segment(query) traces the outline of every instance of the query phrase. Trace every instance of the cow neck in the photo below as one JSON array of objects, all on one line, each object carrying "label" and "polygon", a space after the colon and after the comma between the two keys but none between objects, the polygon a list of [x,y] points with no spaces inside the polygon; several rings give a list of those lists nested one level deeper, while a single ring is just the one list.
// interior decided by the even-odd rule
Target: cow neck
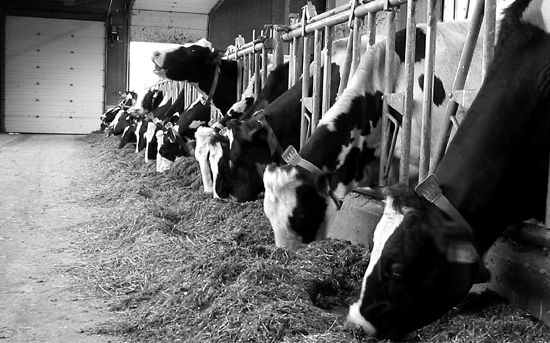
[{"label": "cow neck", "polygon": [[259,124],[267,130],[267,141],[270,151],[272,157],[276,152],[282,156],[283,150],[271,126],[267,121],[263,109],[254,113],[252,116]]},{"label": "cow neck", "polygon": [[[312,163],[305,159],[300,156],[294,147],[291,144],[285,151],[282,155],[283,160],[290,165],[301,168],[307,172],[315,176],[319,176],[324,173],[316,166]],[[328,193],[328,194],[335,204],[338,211],[341,207],[343,202],[338,198],[332,189]]]},{"label": "cow neck", "polygon": [[220,63],[222,62],[217,62],[216,65],[214,73],[214,77],[212,85],[211,85],[209,93],[205,103],[206,106],[210,106],[211,103],[215,92],[216,90],[219,78],[220,70]]},{"label": "cow neck", "polygon": [[[534,96],[532,86],[542,72],[534,67],[534,58],[544,58],[550,53],[550,49],[545,48],[541,42],[538,50],[533,48],[534,42],[525,42],[526,30],[525,26],[508,29],[506,33],[508,38],[502,46],[497,45],[494,61],[481,88],[466,117],[450,144],[442,161],[435,173],[443,192],[473,228],[474,244],[480,255],[486,252],[507,226],[535,217],[544,211],[548,168],[548,157],[549,135],[544,129],[550,127],[550,118],[544,117],[550,104],[550,100]],[[525,49],[523,44],[530,44],[531,60],[515,59],[511,57],[500,58],[499,52],[508,56],[519,56]],[[515,62],[513,67],[498,62],[503,60]],[[517,183],[529,182],[527,187]]]}]

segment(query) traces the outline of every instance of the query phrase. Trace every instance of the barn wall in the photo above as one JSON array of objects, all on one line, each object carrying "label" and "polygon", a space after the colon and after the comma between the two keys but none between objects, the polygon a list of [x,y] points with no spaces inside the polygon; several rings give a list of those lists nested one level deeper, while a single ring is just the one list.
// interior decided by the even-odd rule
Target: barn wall
[{"label": "barn wall", "polygon": [[131,14],[130,35],[130,41],[136,41],[162,43],[174,43],[181,44],[189,42],[193,42],[207,36],[207,31],[208,15],[201,14],[141,10],[133,10]]},{"label": "barn wall", "polygon": [[[209,33],[209,39],[215,48],[224,49],[229,45],[234,44],[234,40],[239,34],[243,36],[246,41],[250,41],[252,37],[252,30],[256,30],[256,35],[259,35],[265,24],[289,24],[288,13],[301,13],[301,8],[308,2],[305,0],[225,0],[215,10],[210,16]],[[317,8],[319,13],[324,11],[326,0],[313,0],[312,2]]]}]

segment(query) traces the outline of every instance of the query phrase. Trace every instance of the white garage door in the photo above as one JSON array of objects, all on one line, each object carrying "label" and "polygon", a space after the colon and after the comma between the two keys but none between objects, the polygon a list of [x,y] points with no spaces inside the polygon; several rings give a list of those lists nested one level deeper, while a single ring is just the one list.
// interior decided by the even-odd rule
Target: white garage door
[{"label": "white garage door", "polygon": [[105,35],[104,22],[98,22],[27,17],[6,16],[5,84],[5,128],[7,132],[36,133],[89,133],[99,127],[99,118],[103,111],[104,87]]}]

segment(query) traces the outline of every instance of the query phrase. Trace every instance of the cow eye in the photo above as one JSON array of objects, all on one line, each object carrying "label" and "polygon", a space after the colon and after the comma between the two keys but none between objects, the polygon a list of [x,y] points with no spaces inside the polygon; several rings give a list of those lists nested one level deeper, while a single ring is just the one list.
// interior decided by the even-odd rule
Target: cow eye
[{"label": "cow eye", "polygon": [[400,281],[404,279],[405,273],[405,265],[402,263],[396,262],[391,264],[389,269],[387,273],[387,276],[391,279],[395,281]]}]

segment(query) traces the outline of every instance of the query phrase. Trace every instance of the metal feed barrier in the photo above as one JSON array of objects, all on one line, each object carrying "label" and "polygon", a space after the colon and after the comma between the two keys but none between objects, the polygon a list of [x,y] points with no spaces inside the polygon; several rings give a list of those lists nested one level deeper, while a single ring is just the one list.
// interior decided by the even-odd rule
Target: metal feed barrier
[{"label": "metal feed barrier", "polygon": [[[303,75],[301,147],[305,143],[330,105],[327,95],[330,89],[330,58],[335,26],[346,22],[350,31],[339,94],[343,91],[360,61],[360,45],[363,25],[366,25],[369,46],[375,43],[375,16],[378,11],[386,11],[386,51],[395,52],[396,16],[397,7],[407,2],[405,66],[406,84],[404,93],[394,94],[391,79],[391,53],[386,53],[385,70],[385,89],[383,98],[382,141],[379,186],[387,186],[389,178],[389,163],[396,142],[398,129],[402,131],[399,181],[408,183],[411,133],[411,119],[413,107],[413,82],[416,15],[416,7],[420,1],[408,0],[376,0],[364,3],[359,0],[352,0],[346,4],[317,14],[315,7],[309,3],[303,7],[301,15],[290,15],[290,25],[266,25],[267,38],[263,32],[256,38],[254,32],[252,41],[246,44],[240,35],[236,43],[236,49],[229,52],[227,58],[240,61],[242,69],[238,97],[252,75],[256,77],[255,90],[257,95],[265,78],[268,63],[277,65],[283,63],[283,50],[289,51],[289,87]],[[445,115],[444,126],[438,137],[432,159],[430,150],[431,132],[431,112],[436,31],[442,1],[424,0],[426,4],[427,32],[423,106],[419,179],[422,180],[436,169],[447,148],[452,126],[459,126],[455,116],[459,105],[468,109],[478,90],[464,89],[466,78],[477,41],[484,22],[483,43],[483,77],[492,59],[495,39],[496,13],[496,0],[477,0],[470,21],[470,28],[455,77]],[[536,268],[550,264],[549,256],[538,256],[535,248],[531,253],[515,254],[512,248],[505,243],[498,242],[493,249],[503,256],[490,252],[485,261],[489,260],[494,277],[490,287],[550,325],[550,283],[543,269]],[[503,235],[519,241],[550,248],[550,231],[545,227],[525,223],[505,230]],[[549,176],[546,216],[546,227],[550,226],[550,180]],[[402,115],[401,126],[389,113],[390,106]],[[313,80],[313,93],[309,94],[310,63]],[[273,52],[272,62],[268,62],[268,52]],[[326,67],[322,73],[321,62],[324,58]],[[511,267],[510,255],[516,263]],[[535,295],[533,289],[544,290]],[[313,61],[309,58],[313,52]]]}]

